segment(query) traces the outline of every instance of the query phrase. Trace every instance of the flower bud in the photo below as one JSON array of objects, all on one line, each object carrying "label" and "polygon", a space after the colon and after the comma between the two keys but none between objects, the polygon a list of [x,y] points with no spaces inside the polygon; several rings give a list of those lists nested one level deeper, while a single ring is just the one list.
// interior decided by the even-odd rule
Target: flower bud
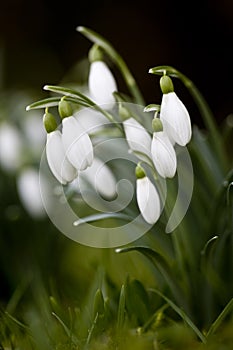
[{"label": "flower bud", "polygon": [[166,94],[174,91],[174,87],[172,81],[170,77],[166,75],[163,75],[160,79],[160,86],[163,94]]}]

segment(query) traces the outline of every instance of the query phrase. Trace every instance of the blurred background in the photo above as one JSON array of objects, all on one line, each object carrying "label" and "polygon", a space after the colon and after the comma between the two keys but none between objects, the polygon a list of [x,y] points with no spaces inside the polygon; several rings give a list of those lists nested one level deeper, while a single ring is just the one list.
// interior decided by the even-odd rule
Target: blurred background
[{"label": "blurred background", "polygon": [[[75,30],[78,25],[89,27],[107,38],[124,58],[136,79],[147,103],[159,103],[161,95],[157,77],[148,74],[149,68],[165,64],[173,66],[192,79],[206,98],[219,123],[233,111],[233,72],[232,68],[233,56],[232,44],[233,32],[233,0],[214,1],[210,0],[182,1],[167,0],[119,1],[74,1],[62,2],[42,0],[35,1],[23,0],[9,0],[1,3],[0,20],[0,93],[1,120],[10,119],[24,135],[22,139],[28,143],[22,145],[16,142],[16,148],[28,149],[32,152],[23,165],[38,165],[41,150],[45,142],[45,132],[38,141],[38,147],[34,152],[30,145],[35,144],[35,133],[31,142],[32,130],[39,130],[36,120],[29,132],[21,122],[27,118],[39,120],[41,113],[25,116],[25,106],[40,98],[49,96],[41,90],[44,84],[59,84],[65,74],[70,71],[77,61],[85,57],[92,44]],[[31,212],[29,207],[22,206],[23,201],[16,178],[22,173],[21,165],[14,168],[15,162],[13,158],[10,168],[0,168],[0,275],[1,282],[0,295],[1,302],[8,300],[23,277],[27,280],[31,280],[31,275],[44,274],[58,280],[69,294],[73,289],[68,287],[77,283],[80,295],[85,295],[86,285],[94,275],[96,263],[102,254],[101,250],[78,246],[58,232],[41,212]],[[144,270],[129,264],[127,258],[114,257],[110,269],[120,285],[125,278],[119,271],[129,272],[142,280],[146,278]],[[188,103],[193,122],[202,126],[202,121],[189,95],[182,85],[177,82],[177,86],[184,102]],[[122,271],[119,266],[119,260],[124,267]],[[120,91],[125,89],[120,81]],[[36,132],[38,138],[42,132]],[[24,157],[28,154],[23,151]]]},{"label": "blurred background", "polygon": [[[40,90],[45,83],[58,83],[64,75],[77,61],[85,56],[91,44],[74,29],[80,24],[91,28],[106,37],[122,55],[131,69],[148,103],[158,101],[160,94],[155,78],[147,73],[149,68],[161,64],[167,64],[175,67],[190,77],[203,93],[210,105],[218,120],[222,120],[226,115],[232,112],[233,104],[232,64],[233,60],[232,40],[233,36],[233,2],[229,0],[216,1],[206,0],[198,0],[189,2],[166,0],[148,0],[131,2],[126,0],[110,1],[103,0],[95,1],[71,1],[60,4],[54,1],[10,0],[2,3],[0,15],[1,83],[4,88],[32,88]],[[198,116],[194,112],[193,119],[201,123]]]}]

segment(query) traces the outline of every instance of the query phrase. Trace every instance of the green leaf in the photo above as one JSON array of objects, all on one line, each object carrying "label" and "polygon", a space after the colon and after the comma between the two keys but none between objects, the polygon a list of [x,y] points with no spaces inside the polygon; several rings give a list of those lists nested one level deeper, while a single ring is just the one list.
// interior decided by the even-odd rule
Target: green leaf
[{"label": "green leaf", "polygon": [[122,213],[117,213],[111,212],[109,213],[103,213],[90,215],[79,219],[73,223],[74,226],[78,226],[86,223],[99,221],[107,219],[118,219],[127,221],[131,221],[133,219],[132,217]]},{"label": "green leaf", "polygon": [[60,101],[60,98],[58,97],[52,97],[48,98],[35,102],[31,104],[26,107],[26,111],[29,111],[35,109],[46,108],[53,107],[58,105]]},{"label": "green leaf", "polygon": [[54,312],[52,312],[52,315],[55,317],[62,327],[66,335],[71,339],[72,343],[76,345],[77,346],[81,345],[80,344],[80,341],[78,339],[66,325],[58,315]]},{"label": "green leaf", "polygon": [[149,316],[149,298],[147,293],[142,283],[138,280],[133,280],[128,283],[126,291],[126,307],[128,311],[129,317],[134,319],[137,323],[137,325],[142,325],[148,320]]},{"label": "green leaf", "polygon": [[91,41],[101,47],[111,59],[113,61],[120,71],[124,79],[129,90],[134,98],[136,103],[144,105],[144,100],[140,91],[133,76],[130,71],[122,57],[119,54],[109,42],[99,34],[92,30],[83,26],[76,27],[78,28],[76,29]]},{"label": "green leaf", "polygon": [[44,86],[44,90],[54,92],[67,96],[80,99],[87,103],[88,105],[93,106],[96,104],[90,99],[86,96],[80,92],[76,90],[69,88],[60,86],[46,85]]},{"label": "green leaf", "polygon": [[98,289],[94,297],[93,314],[93,318],[95,318],[97,314],[102,315],[104,314],[104,300],[102,291],[99,289]]},{"label": "green leaf", "polygon": [[206,336],[206,338],[208,338],[215,332],[222,322],[226,317],[233,309],[233,297],[227,304],[223,310],[219,315],[215,321],[212,324]]},{"label": "green leaf", "polygon": [[140,246],[136,246],[134,247],[120,248],[116,249],[117,254],[118,253],[123,253],[133,251],[137,251],[141,253],[149,259],[152,263],[160,272],[167,282],[174,296],[179,303],[184,304],[186,308],[187,307],[184,295],[183,296],[179,287],[178,287],[176,279],[174,278],[174,274],[171,268],[163,256],[154,250],[148,247]]},{"label": "green leaf", "polygon": [[175,312],[185,321],[196,334],[200,339],[203,343],[206,343],[206,338],[202,333],[196,326],[193,322],[184,311],[180,308],[171,300],[158,290],[153,288],[154,289],[150,289],[150,291],[155,293],[157,294],[164,299]]},{"label": "green leaf", "polygon": [[210,136],[212,141],[212,145],[218,157],[220,163],[223,167],[223,169],[227,169],[227,161],[224,147],[222,138],[220,133],[213,114],[210,108],[202,94],[190,79],[182,73],[173,67],[169,66],[157,66],[149,70],[149,73],[159,75],[163,75],[165,71],[168,75],[179,78],[183,83],[189,91],[193,98],[199,110],[205,124],[211,135]]},{"label": "green leaf", "polygon": [[125,310],[126,298],[125,285],[123,284],[121,288],[120,296],[119,301],[118,309],[117,320],[117,329],[120,331],[123,327],[125,319]]}]

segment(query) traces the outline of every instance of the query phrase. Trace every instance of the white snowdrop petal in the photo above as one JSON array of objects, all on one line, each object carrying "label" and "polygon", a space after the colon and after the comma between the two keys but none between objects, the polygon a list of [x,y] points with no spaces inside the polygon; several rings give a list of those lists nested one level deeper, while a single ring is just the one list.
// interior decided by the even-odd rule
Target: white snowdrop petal
[{"label": "white snowdrop petal", "polygon": [[155,186],[152,183],[149,178],[145,176],[146,177],[137,179],[136,187],[136,191],[137,201],[140,211],[145,221],[150,224],[155,224],[159,218],[160,216],[161,209],[159,196]]},{"label": "white snowdrop petal", "polygon": [[62,141],[62,136],[60,131],[56,130],[48,134],[47,137],[46,150],[47,160],[50,168],[53,174],[57,179],[60,183],[65,184],[68,182],[72,181],[77,175],[77,171],[73,166],[68,160],[65,155],[65,153]]},{"label": "white snowdrop petal", "polygon": [[170,178],[174,177],[176,171],[177,165],[177,160],[175,151],[173,146],[171,142],[165,133],[163,131],[161,132],[156,132],[153,134],[153,138],[151,146],[151,152],[153,161],[156,169],[161,176],[165,178],[167,177]]},{"label": "white snowdrop petal", "polygon": [[[34,218],[40,218],[44,216],[46,212],[44,208],[41,196],[39,179],[39,175],[38,171],[32,168],[27,168],[22,171],[17,178],[17,187],[19,196],[22,203],[27,212]],[[41,178],[40,180],[44,181],[46,180]]]},{"label": "white snowdrop petal", "polygon": [[161,120],[163,123],[164,130],[172,140],[173,139],[178,145],[184,146],[190,141],[192,133],[190,117],[188,112],[186,108],[182,102],[177,96],[175,92],[171,92],[163,95],[162,99],[160,115]]},{"label": "white snowdrop petal", "polygon": [[0,164],[5,170],[10,171],[14,171],[20,166],[22,162],[23,148],[23,144],[22,137],[18,129],[14,126],[9,123],[3,121],[0,125]]},{"label": "white snowdrop petal", "polygon": [[117,91],[117,85],[114,77],[107,65],[102,61],[95,61],[91,63],[90,68],[88,83],[90,94],[90,96],[97,104],[102,105],[107,104],[102,108],[110,109],[114,106],[115,100],[113,96],[113,92]]},{"label": "white snowdrop petal", "polygon": [[137,152],[143,153],[147,155],[149,157],[151,157],[151,151],[150,153],[151,145],[151,137],[144,127],[133,118],[129,118],[123,122],[124,129],[126,137],[126,139],[131,150]]},{"label": "white snowdrop petal", "polygon": [[105,126],[111,122],[102,114],[101,113],[90,108],[84,108],[80,110],[74,115],[74,116],[76,120],[80,123],[83,129],[89,134],[93,134],[100,130]]},{"label": "white snowdrop petal", "polygon": [[98,158],[94,158],[92,165],[84,171],[80,172],[79,176],[85,178],[99,194],[106,198],[113,198],[116,194],[116,179],[110,168],[101,160]]},{"label": "white snowdrop petal", "polygon": [[93,163],[93,147],[89,136],[78,121],[73,117],[69,117],[62,120],[62,125],[63,123],[62,138],[66,156],[74,167],[79,170],[84,170]]}]

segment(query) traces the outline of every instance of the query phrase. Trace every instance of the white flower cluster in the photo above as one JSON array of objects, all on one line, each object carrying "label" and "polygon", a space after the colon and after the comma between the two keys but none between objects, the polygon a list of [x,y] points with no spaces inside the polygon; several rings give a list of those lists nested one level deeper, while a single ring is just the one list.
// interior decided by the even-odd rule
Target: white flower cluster
[{"label": "white flower cluster", "polygon": [[[160,81],[162,91],[163,95],[160,109],[155,111],[155,115],[152,123],[153,131],[152,136],[129,112],[122,122],[124,134],[129,147],[133,153],[141,159],[153,165],[153,171],[163,178],[171,178],[175,176],[177,165],[177,161],[175,147],[176,144],[184,146],[190,141],[192,132],[189,114],[184,105],[174,91],[173,85],[170,77],[164,74]],[[79,174],[86,174],[88,181],[92,182],[93,177],[97,171],[92,142],[88,132],[74,115],[71,114],[63,116],[59,113],[62,117],[62,127],[61,131],[54,127],[47,127],[48,134],[47,139],[46,151],[48,163],[52,172],[59,182],[65,185],[66,184],[73,181]],[[106,64],[101,60],[93,60],[90,65],[90,69],[88,81],[89,95],[93,100],[97,104],[106,110],[111,110],[114,106],[115,100],[113,94],[118,89],[114,77]],[[161,213],[160,197],[156,187],[145,173],[144,169],[140,166],[140,172],[136,171],[136,195],[139,209],[146,222],[153,224],[157,221]],[[106,189],[107,184],[111,182],[110,191],[112,196],[114,192],[115,178],[109,168],[103,163],[101,163],[102,175],[100,179],[101,183],[95,183],[95,186],[101,194],[101,187],[105,189],[102,191],[107,197],[111,197]]]}]

